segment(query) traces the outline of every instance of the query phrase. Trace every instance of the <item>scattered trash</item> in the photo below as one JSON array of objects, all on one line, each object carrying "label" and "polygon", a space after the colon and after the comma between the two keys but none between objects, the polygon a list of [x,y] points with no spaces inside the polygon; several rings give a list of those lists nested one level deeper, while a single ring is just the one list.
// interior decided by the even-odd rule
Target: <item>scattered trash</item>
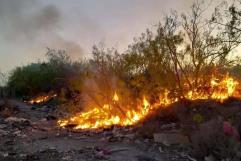
[{"label": "scattered trash", "polygon": [[[110,128],[91,130],[73,130],[71,126],[64,129],[60,129],[55,126],[56,117],[51,113],[46,113],[40,110],[31,110],[30,106],[29,109],[25,110],[26,114],[12,115],[6,119],[0,118],[0,139],[5,140],[0,145],[2,148],[0,152],[0,160],[6,160],[10,157],[16,160],[57,160],[69,161],[78,159],[94,161],[101,160],[114,160],[127,157],[132,156],[132,160],[143,161],[158,161],[163,156],[167,156],[168,160],[174,160],[197,161],[191,154],[190,146],[188,137],[182,133],[183,126],[178,123],[172,123],[174,122],[160,124],[160,132],[158,131],[151,134],[152,137],[148,137],[148,138],[138,135],[138,127],[122,127],[114,126]],[[235,130],[238,131],[229,123],[224,121],[223,130],[227,136],[238,137],[237,132],[235,135]],[[216,161],[210,156],[206,156],[204,161]],[[27,147],[29,151],[28,152],[22,147]],[[89,145],[91,147],[84,147],[85,144]],[[142,153],[146,155],[141,156]]]},{"label": "scattered trash", "polygon": [[240,135],[236,128],[232,126],[229,122],[224,122],[223,125],[223,130],[225,134],[226,135],[230,136],[238,140],[240,140]]}]

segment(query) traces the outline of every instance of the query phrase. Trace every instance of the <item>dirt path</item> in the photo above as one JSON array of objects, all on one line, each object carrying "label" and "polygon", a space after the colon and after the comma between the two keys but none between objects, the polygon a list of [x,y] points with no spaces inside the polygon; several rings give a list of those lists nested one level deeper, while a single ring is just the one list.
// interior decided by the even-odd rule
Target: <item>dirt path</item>
[{"label": "dirt path", "polygon": [[9,100],[10,104],[18,107],[19,111],[13,118],[0,118],[0,161],[43,161],[95,161],[99,160],[122,161],[168,161],[159,151],[157,145],[150,140],[142,140],[136,139],[132,133],[128,133],[128,129],[124,129],[124,133],[119,129],[102,131],[98,133],[88,132],[76,132],[56,127],[56,120],[47,120],[48,110],[44,108],[34,109],[30,106],[15,100]]}]

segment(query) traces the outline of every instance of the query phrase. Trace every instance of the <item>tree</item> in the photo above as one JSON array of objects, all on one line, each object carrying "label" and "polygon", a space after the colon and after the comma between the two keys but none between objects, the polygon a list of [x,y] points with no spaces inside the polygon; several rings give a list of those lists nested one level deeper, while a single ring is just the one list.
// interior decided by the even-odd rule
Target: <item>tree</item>
[{"label": "tree", "polygon": [[[176,12],[173,12],[165,17],[163,21],[157,26],[157,30],[154,32],[148,30],[139,39],[135,39],[134,44],[130,45],[128,52],[123,55],[127,71],[128,71],[130,76],[135,76],[142,75],[142,79],[137,79],[136,87],[140,84],[140,88],[150,88],[146,91],[157,93],[154,87],[174,89],[181,98],[185,97],[186,90],[193,90],[193,92],[204,89],[210,82],[211,76],[221,77],[227,70],[234,61],[234,60],[228,58],[232,51],[241,43],[238,41],[239,36],[233,36],[223,28],[211,21],[214,17],[204,18],[207,10],[203,3],[198,2],[192,5],[191,11],[180,15]],[[155,87],[152,86],[154,83]]]},{"label": "tree", "polygon": [[0,71],[0,87],[4,87],[6,85],[7,81],[7,75]]},{"label": "tree", "polygon": [[237,1],[233,1],[233,3],[231,4],[227,2],[229,1],[224,1],[221,5],[217,6],[211,20],[211,23],[215,25],[219,26],[219,30],[222,34],[226,36],[226,37],[227,38],[222,40],[231,43],[236,43],[238,47],[239,43],[240,45],[241,40],[240,36],[241,32],[241,6],[240,8],[241,1],[239,0]]}]

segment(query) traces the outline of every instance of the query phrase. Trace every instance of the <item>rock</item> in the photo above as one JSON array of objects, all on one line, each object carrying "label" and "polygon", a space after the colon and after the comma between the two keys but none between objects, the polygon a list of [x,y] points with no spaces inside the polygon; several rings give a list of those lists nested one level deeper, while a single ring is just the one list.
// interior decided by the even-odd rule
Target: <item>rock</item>
[{"label": "rock", "polygon": [[47,118],[42,118],[42,119],[38,121],[40,122],[46,122],[47,120]]},{"label": "rock", "polygon": [[146,143],[150,143],[150,139],[144,139],[144,141],[142,142]]},{"label": "rock", "polygon": [[138,139],[137,138],[134,142],[137,144],[143,144],[141,143],[143,142]]},{"label": "rock", "polygon": [[8,126],[4,124],[0,124],[0,129],[3,129],[7,127]]},{"label": "rock", "polygon": [[237,151],[236,154],[240,159],[241,157],[241,151]]},{"label": "rock", "polygon": [[109,150],[109,154],[110,154],[123,151],[128,151],[130,149],[128,148],[119,148],[115,149]]},{"label": "rock", "polygon": [[44,137],[40,137],[39,140],[45,140],[49,137],[46,136],[42,136]]},{"label": "rock", "polygon": [[161,129],[172,129],[176,127],[176,123],[169,123],[171,124],[166,124],[162,126],[161,125]]},{"label": "rock", "polygon": [[52,146],[47,149],[51,150],[56,151],[56,147]]},{"label": "rock", "polygon": [[63,155],[62,160],[66,160],[67,161],[71,160],[71,156],[64,156]]},{"label": "rock", "polygon": [[0,129],[0,134],[1,136],[8,135],[8,132],[4,130]]},{"label": "rock", "polygon": [[20,128],[21,129],[31,125],[30,121],[24,118],[10,117],[9,117],[5,119],[5,123],[6,122],[10,124],[14,127]]},{"label": "rock", "polygon": [[104,155],[102,151],[97,151],[94,153],[94,157],[99,160],[106,160],[107,159],[105,155],[105,153]]},{"label": "rock", "polygon": [[133,140],[135,138],[135,134],[128,134],[123,137],[130,139],[131,140]]},{"label": "rock", "polygon": [[46,154],[58,154],[59,153],[55,147],[49,147],[46,149],[42,149],[37,152],[41,155]]},{"label": "rock", "polygon": [[98,152],[102,155],[110,155],[112,152],[110,150],[106,149],[103,149]]},{"label": "rock", "polygon": [[10,155],[8,153],[0,151],[0,155],[4,157],[8,157]]},{"label": "rock", "polygon": [[22,122],[29,121],[27,119],[14,117],[9,117],[4,120],[7,122]]},{"label": "rock", "polygon": [[20,154],[19,157],[22,158],[27,158],[27,154]]},{"label": "rock", "polygon": [[20,132],[22,131],[18,130],[12,133],[15,135],[20,135],[22,133]]},{"label": "rock", "polygon": [[8,153],[9,156],[13,156],[17,155],[17,153],[12,151]]},{"label": "rock", "polygon": [[138,161],[158,161],[156,159],[145,156],[136,156]]},{"label": "rock", "polygon": [[160,147],[158,148],[160,153],[163,153],[164,152],[162,148],[163,147]]},{"label": "rock", "polygon": [[38,108],[34,106],[33,107],[32,105],[31,110],[36,110]]},{"label": "rock", "polygon": [[17,130],[12,133],[13,134],[18,137],[22,138],[26,138],[26,135],[25,134],[21,134],[23,133],[19,130]]},{"label": "rock", "polygon": [[213,155],[208,155],[210,156],[207,156],[203,159],[206,161],[216,161],[216,160]]},{"label": "rock", "polygon": [[153,134],[154,138],[154,141],[160,143],[161,143],[167,146],[174,144],[188,144],[189,142],[189,141],[188,137],[184,135],[179,132],[180,133],[155,133]]},{"label": "rock", "polygon": [[7,145],[14,145],[14,141],[12,140],[7,140],[7,142],[6,140],[4,144]]},{"label": "rock", "polygon": [[50,115],[49,115],[46,117],[47,121],[56,120],[58,119],[54,116]]},{"label": "rock", "polygon": [[31,155],[27,155],[26,160],[29,161],[35,160],[39,160],[41,158],[39,156],[32,154]]},{"label": "rock", "polygon": [[181,156],[185,158],[187,158],[191,161],[198,161],[194,158],[193,158],[190,156],[186,154],[181,153]]}]

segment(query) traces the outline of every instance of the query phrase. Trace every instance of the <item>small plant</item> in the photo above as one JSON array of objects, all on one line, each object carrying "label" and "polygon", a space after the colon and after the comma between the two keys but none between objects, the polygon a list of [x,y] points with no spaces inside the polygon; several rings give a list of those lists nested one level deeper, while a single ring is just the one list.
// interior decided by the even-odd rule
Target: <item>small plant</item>
[{"label": "small plant", "polygon": [[195,123],[199,123],[198,124],[203,122],[204,120],[204,116],[200,114],[194,114],[193,116],[193,120]]},{"label": "small plant", "polygon": [[194,133],[191,137],[192,144],[193,150],[195,157],[201,160],[203,160],[205,156],[210,156],[210,155],[214,157],[218,160],[228,160],[237,161],[240,159],[238,155],[238,151],[240,148],[240,144],[238,140],[225,134],[223,128],[223,121],[216,119],[215,119],[201,125],[200,126],[199,130]]}]

